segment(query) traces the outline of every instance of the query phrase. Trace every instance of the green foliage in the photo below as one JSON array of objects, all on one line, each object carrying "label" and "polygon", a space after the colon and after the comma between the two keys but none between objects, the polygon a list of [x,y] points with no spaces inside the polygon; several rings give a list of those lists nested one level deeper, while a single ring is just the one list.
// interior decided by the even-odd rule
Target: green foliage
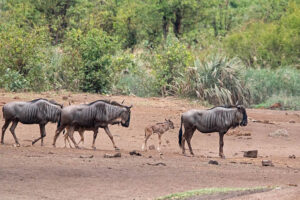
[{"label": "green foliage", "polygon": [[234,33],[225,39],[225,47],[231,56],[237,56],[244,61],[244,63],[248,66],[278,67],[282,65],[287,65],[299,63],[300,47],[300,11],[300,7],[295,4],[290,4],[289,12],[278,21],[278,23],[272,23],[266,24],[262,22],[257,22],[249,24],[246,29],[236,33]]},{"label": "green foliage", "polygon": [[71,50],[72,52],[74,47],[78,47],[78,52],[83,64],[79,69],[80,83],[80,89],[86,92],[91,92],[108,93],[110,89],[111,85],[112,73],[113,71],[110,66],[111,66],[114,53],[115,53],[117,46],[116,40],[105,32],[101,30],[97,29],[93,29],[86,33],[88,34],[84,34],[79,30],[72,30],[68,35],[68,43],[72,46]]},{"label": "green foliage", "polygon": [[[271,99],[282,98],[295,99],[299,92],[286,92],[279,88],[295,88],[290,82],[277,83],[272,81],[275,76],[268,74],[277,73],[276,68],[285,69],[281,66],[291,66],[284,73],[294,68],[293,73],[299,74],[300,36],[300,0],[228,0],[224,1],[212,0],[145,0],[141,1],[125,0],[54,0],[50,1],[38,0],[2,0],[0,4],[0,87],[9,90],[31,90],[36,91],[65,89],[75,91],[130,94],[141,96],[160,95],[184,95],[193,98],[197,90],[198,96],[215,104],[234,102],[238,98],[254,104],[271,102]],[[260,72],[264,83],[275,85],[267,88],[276,94],[266,93],[260,94],[257,83],[250,80],[258,78]],[[248,80],[246,87],[240,75],[242,69]],[[273,69],[267,72],[262,71],[254,72],[251,68]],[[248,69],[244,70],[235,58],[239,58]],[[252,100],[248,97],[247,88],[251,88]],[[225,56],[207,59],[216,54]]]},{"label": "green foliage", "polygon": [[257,104],[268,101],[269,98],[273,98],[276,96],[281,97],[279,96],[285,97],[300,96],[300,74],[299,70],[288,67],[282,67],[275,70],[265,69],[248,69],[244,72],[245,74],[245,80],[248,88],[249,88],[251,95],[251,104]]},{"label": "green foliage", "polygon": [[243,68],[241,62],[237,59],[230,59],[217,55],[212,57],[201,63],[197,60],[195,61],[194,68],[190,68],[187,75],[188,78],[182,84],[181,89],[182,93],[187,93],[191,96],[193,92],[197,97],[210,103],[214,105],[230,104],[232,105],[239,101],[239,103],[248,104],[249,95],[249,91],[245,85],[241,72]]},{"label": "green foliage", "polygon": [[165,46],[157,50],[154,56],[153,67],[153,73],[155,77],[157,87],[162,90],[162,95],[165,95],[171,92],[172,94],[172,87],[175,83],[176,79],[183,77],[184,74],[187,67],[191,64],[193,59],[192,55],[185,46],[181,44],[177,38],[169,36],[166,42]]},{"label": "green foliage", "polygon": [[5,71],[5,74],[1,77],[0,78],[0,85],[6,89],[6,90],[11,91],[17,91],[28,88],[27,87],[27,82],[25,78],[20,74],[16,71],[12,70],[9,68],[8,67]]}]

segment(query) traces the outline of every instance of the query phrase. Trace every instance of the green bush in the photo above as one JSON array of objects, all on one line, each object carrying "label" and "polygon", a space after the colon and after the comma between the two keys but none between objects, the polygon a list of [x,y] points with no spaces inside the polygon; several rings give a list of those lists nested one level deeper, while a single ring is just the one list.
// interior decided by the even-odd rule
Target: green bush
[{"label": "green bush", "polygon": [[194,67],[189,69],[187,73],[186,77],[178,86],[178,91],[181,93],[186,94],[190,96],[196,96],[202,100],[207,101],[211,104],[215,105],[230,104],[234,104],[238,101],[246,105],[248,104],[249,95],[249,91],[245,85],[241,71],[244,68],[238,58],[230,59],[219,55],[211,57],[205,61],[201,62],[199,60],[195,60]]},{"label": "green bush", "polygon": [[248,69],[244,72],[245,74],[245,80],[246,84],[250,91],[251,95],[251,104],[258,104],[266,102],[269,98],[273,98],[276,96],[290,97],[293,96],[300,96],[300,74],[299,70],[288,67],[281,67],[275,70],[267,69]]},{"label": "green bush", "polygon": [[261,22],[257,22],[251,23],[239,32],[236,32],[225,38],[224,45],[227,53],[233,57],[239,57],[248,66],[258,66],[275,68],[284,65],[299,65],[300,45],[300,10],[298,5],[291,3],[287,13],[277,22],[273,22],[268,24]]},{"label": "green bush", "polygon": [[[28,88],[36,91],[40,91],[48,88],[44,68],[46,64],[47,57],[46,53],[48,45],[47,40],[48,36],[44,28],[37,29],[33,29],[30,31],[21,28],[13,24],[2,24],[0,27],[0,72],[5,73],[6,69],[10,69],[14,72],[16,72],[26,79]],[[10,84],[8,78],[7,80],[7,84]]]},{"label": "green bush", "polygon": [[8,67],[5,71],[4,75],[0,77],[0,86],[4,88],[5,90],[10,91],[17,91],[22,90],[27,88],[27,84],[28,84],[25,78],[20,74],[16,71],[12,70],[9,68]]},{"label": "green bush", "polygon": [[185,45],[181,44],[178,39],[174,36],[169,36],[166,41],[166,45],[162,47],[157,49],[154,55],[154,59],[151,62],[154,76],[156,80],[156,87],[161,89],[163,95],[174,94],[173,87],[176,83],[176,79],[183,77],[185,72],[187,68],[192,62],[193,58],[191,52],[187,49]]},{"label": "green bush", "polygon": [[82,66],[79,67],[79,74],[80,80],[79,87],[82,91],[87,92],[108,93],[111,87],[113,76],[113,71],[111,67],[113,56],[118,46],[116,40],[105,32],[100,29],[93,29],[84,34],[79,30],[74,29],[67,34],[68,40],[66,43],[67,45],[66,49],[70,49],[69,54],[71,54],[77,51],[81,59]]}]

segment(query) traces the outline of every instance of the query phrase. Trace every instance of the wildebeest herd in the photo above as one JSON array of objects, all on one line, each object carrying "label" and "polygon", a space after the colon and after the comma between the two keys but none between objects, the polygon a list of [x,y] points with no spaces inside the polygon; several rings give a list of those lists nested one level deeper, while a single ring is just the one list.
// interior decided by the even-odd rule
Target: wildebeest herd
[{"label": "wildebeest herd", "polygon": [[[57,127],[53,142],[54,147],[57,139],[61,132],[66,130],[65,137],[65,147],[67,140],[71,148],[70,138],[75,147],[79,148],[78,144],[84,141],[84,131],[89,130],[94,132],[92,147],[95,148],[95,142],[99,128],[103,128],[110,139],[115,149],[119,150],[114,141],[113,136],[109,130],[108,125],[120,124],[124,127],[129,127],[131,111],[132,106],[126,106],[115,101],[99,100],[92,102],[88,104],[72,105],[66,107],[51,100],[41,98],[26,102],[11,102],[4,105],[2,109],[5,122],[2,128],[1,144],[4,144],[4,138],[5,132],[11,122],[10,131],[14,138],[16,145],[20,146],[19,142],[14,131],[19,121],[24,124],[39,124],[40,128],[40,137],[32,141],[32,145],[41,139],[41,145],[43,145],[43,138],[46,136],[45,127],[48,122],[57,123]],[[223,137],[230,128],[234,128],[238,126],[247,126],[247,115],[245,107],[241,105],[234,106],[220,106],[205,110],[189,110],[181,115],[181,123],[179,133],[179,145],[182,149],[182,153],[185,154],[185,141],[187,142],[191,155],[194,155],[191,145],[191,139],[196,129],[203,133],[219,132],[219,153],[220,157],[224,158],[223,148],[224,144]],[[157,133],[159,140],[158,150],[160,151],[161,141],[162,134],[170,129],[174,129],[174,123],[169,119],[164,122],[146,126],[145,131],[145,140],[141,149],[147,148],[147,141],[153,133]],[[74,131],[78,131],[82,138],[77,144],[73,136]],[[182,133],[182,125],[184,128],[184,133]]]}]

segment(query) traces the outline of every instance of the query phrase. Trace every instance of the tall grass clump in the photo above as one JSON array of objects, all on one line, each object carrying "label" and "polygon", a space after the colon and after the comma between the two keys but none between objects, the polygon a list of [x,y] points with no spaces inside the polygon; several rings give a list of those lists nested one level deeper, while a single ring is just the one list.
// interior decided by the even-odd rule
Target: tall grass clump
[{"label": "tall grass clump", "polygon": [[299,109],[299,105],[295,104],[298,100],[299,103],[300,93],[300,71],[294,68],[286,67],[281,67],[275,70],[267,69],[247,69],[245,72],[245,78],[246,84],[250,91],[251,95],[251,104],[263,104],[267,105],[278,102],[282,103],[285,107],[289,108],[290,107],[294,109]]},{"label": "tall grass clump", "polygon": [[211,57],[205,61],[201,62],[198,60],[195,61],[194,66],[187,71],[187,78],[181,86],[180,90],[184,93],[193,93],[197,95],[197,97],[214,105],[229,104],[233,104],[239,101],[239,103],[247,104],[249,97],[249,92],[243,80],[242,74],[241,72],[243,68],[241,61],[235,58],[231,59],[223,56],[217,55]]}]

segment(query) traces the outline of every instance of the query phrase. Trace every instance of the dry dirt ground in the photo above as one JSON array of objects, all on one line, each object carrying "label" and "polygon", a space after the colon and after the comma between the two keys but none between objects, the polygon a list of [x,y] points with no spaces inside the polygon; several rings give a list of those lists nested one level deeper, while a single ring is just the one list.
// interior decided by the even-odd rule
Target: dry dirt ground
[{"label": "dry dirt ground", "polygon": [[[277,186],[281,188],[271,191],[238,197],[234,199],[300,199],[300,111],[281,111],[248,109],[249,122],[247,127],[238,128],[226,135],[224,150],[227,159],[219,159],[218,154],[218,133],[204,134],[196,132],[192,139],[195,157],[182,156],[178,144],[178,132],[180,124],[180,114],[192,108],[203,109],[201,105],[184,100],[171,98],[141,98],[130,96],[101,96],[93,94],[75,94],[68,92],[49,92],[40,94],[28,93],[8,93],[0,92],[0,108],[7,102],[23,100],[30,100],[41,97],[55,100],[65,105],[85,103],[100,99],[112,99],[120,102],[125,98],[125,104],[133,104],[130,128],[126,128],[116,125],[109,127],[122,154],[122,158],[103,158],[105,153],[111,154],[115,153],[108,137],[101,128],[96,143],[97,150],[91,150],[92,132],[85,132],[85,143],[81,149],[64,148],[63,136],[59,136],[56,149],[51,146],[56,126],[54,123],[46,126],[47,135],[45,139],[45,146],[41,147],[39,142],[31,147],[31,141],[39,136],[39,130],[38,125],[27,125],[19,124],[15,130],[22,147],[13,147],[14,141],[8,128],[5,137],[5,144],[0,146],[0,199],[130,199],[152,199],[172,193],[202,188],[215,187],[242,187]],[[163,136],[162,157],[154,150],[142,152],[142,156],[132,156],[128,153],[133,150],[140,151],[144,137],[144,127],[152,123],[164,121],[165,118],[171,118],[175,124],[175,129],[167,132]],[[286,129],[290,135],[274,137],[267,136],[278,129]],[[258,158],[243,158],[243,151],[258,150]],[[262,160],[272,160],[274,167],[265,167],[261,165]],[[149,139],[149,145],[153,144],[157,146],[158,140],[156,134]],[[220,165],[212,165],[208,164],[209,159],[218,161]],[[4,123],[1,112],[0,127]],[[290,155],[295,155],[295,159],[289,158]],[[154,165],[161,162],[165,165]],[[80,137],[75,133],[77,141]]]}]

